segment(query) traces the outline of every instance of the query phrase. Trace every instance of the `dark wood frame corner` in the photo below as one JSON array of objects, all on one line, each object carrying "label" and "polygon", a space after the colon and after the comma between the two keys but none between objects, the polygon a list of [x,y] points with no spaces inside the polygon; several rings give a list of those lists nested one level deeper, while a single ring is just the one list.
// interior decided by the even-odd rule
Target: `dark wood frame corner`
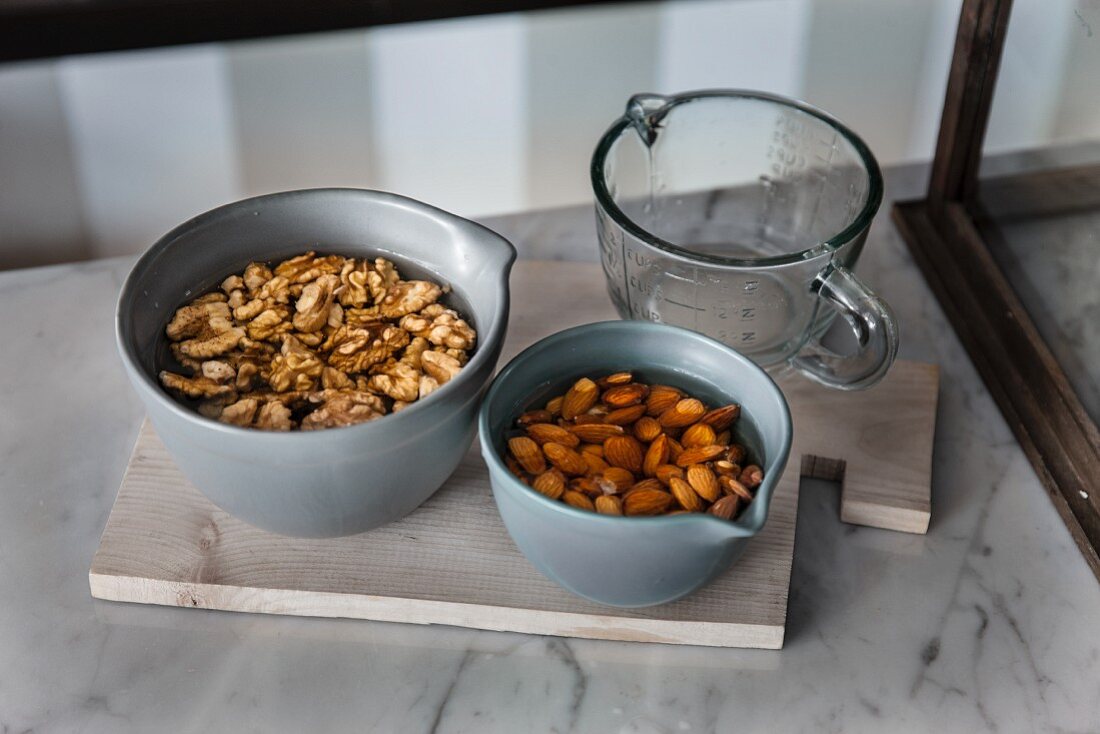
[{"label": "dark wood frame corner", "polygon": [[[1011,8],[1011,0],[964,0],[928,193],[925,199],[896,203],[892,217],[911,252],[1093,572],[1100,580],[1100,431],[1087,414],[1073,388],[990,251],[989,243],[997,236],[978,202],[978,169]],[[1035,173],[997,179],[997,186],[1016,193],[1035,189]],[[1043,173],[1045,187],[1057,186],[1069,177],[1082,177],[1079,168]],[[1050,204],[1064,210],[1065,202],[1057,196]]]}]

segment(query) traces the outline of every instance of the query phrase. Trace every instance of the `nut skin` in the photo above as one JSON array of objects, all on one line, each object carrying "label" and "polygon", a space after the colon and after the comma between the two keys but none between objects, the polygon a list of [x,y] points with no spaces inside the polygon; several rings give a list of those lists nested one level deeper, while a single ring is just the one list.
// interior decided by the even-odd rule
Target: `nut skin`
[{"label": "nut skin", "polygon": [[755,465],[750,464],[743,469],[740,475],[739,479],[741,483],[750,489],[754,489],[762,483],[763,479],[763,473],[760,467]]},{"label": "nut skin", "polygon": [[672,477],[684,478],[684,472],[681,468],[671,464],[662,464],[656,468],[655,476],[658,481],[667,486],[669,484]]},{"label": "nut skin", "polygon": [[551,423],[553,419],[553,415],[549,411],[543,410],[535,410],[523,414],[517,420],[518,425],[523,426],[527,426],[535,424],[542,424]]},{"label": "nut skin", "polygon": [[649,390],[647,386],[637,383],[631,383],[624,385],[617,385],[610,388],[603,393],[602,398],[603,402],[615,409],[629,407],[639,404],[648,396]]},{"label": "nut skin", "polygon": [[595,512],[596,508],[592,500],[586,494],[573,490],[565,490],[562,496],[562,501],[575,508],[591,512]]},{"label": "nut skin", "polygon": [[584,413],[595,404],[599,396],[598,386],[591,380],[587,378],[582,378],[575,383],[566,393],[563,399],[561,410],[562,417],[567,420],[571,420]]},{"label": "nut skin", "polygon": [[646,400],[647,411],[647,415],[652,416],[658,416],[678,402],[683,395],[678,389],[661,385],[651,387],[649,395]]},{"label": "nut skin", "polygon": [[716,475],[705,464],[696,464],[688,467],[686,471],[686,481],[699,496],[709,502],[714,502],[721,496],[721,492]]},{"label": "nut skin", "polygon": [[610,424],[602,423],[588,423],[569,426],[568,430],[574,434],[582,441],[590,443],[601,443],[614,436],[620,436],[624,434],[624,429],[619,425]]},{"label": "nut skin", "polygon": [[682,508],[690,512],[702,512],[704,507],[701,499],[688,482],[682,479],[672,476],[669,487],[671,493]]},{"label": "nut skin", "polygon": [[611,386],[628,384],[635,381],[631,372],[617,372],[599,379],[595,382],[601,390],[605,390]]},{"label": "nut skin", "polygon": [[645,412],[645,405],[636,405],[617,409],[609,412],[604,418],[604,423],[621,426],[627,426],[634,423],[644,416]]},{"label": "nut skin", "polygon": [[675,460],[676,466],[685,467],[695,464],[711,461],[725,453],[725,447],[718,445],[705,446],[690,448],[685,448],[678,456]]},{"label": "nut skin", "polygon": [[708,425],[718,432],[723,431],[739,418],[741,410],[740,405],[734,404],[730,404],[712,410],[706,413],[700,420],[701,423]]},{"label": "nut skin", "polygon": [[751,492],[739,481],[730,477],[723,476],[719,478],[719,484],[723,492],[727,495],[735,496],[746,503],[751,502],[753,497]]},{"label": "nut skin", "polygon": [[628,493],[623,499],[623,513],[627,516],[650,516],[662,514],[669,509],[674,500],[672,494],[656,489],[640,489]]},{"label": "nut skin", "polygon": [[582,456],[571,448],[554,442],[543,444],[542,449],[550,463],[567,475],[578,476],[586,474],[588,470],[588,464]]},{"label": "nut skin", "polygon": [[569,447],[576,447],[580,442],[579,436],[566,429],[551,423],[538,423],[527,427],[527,435],[538,444],[543,445],[549,442],[553,442]]},{"label": "nut skin", "polygon": [[650,489],[662,491],[665,491],[665,486],[657,480],[653,478],[648,478],[640,481],[631,486],[624,495],[636,491]]},{"label": "nut skin", "polygon": [[634,435],[641,441],[648,443],[654,440],[662,431],[660,424],[654,417],[645,416],[638,419],[633,428]]},{"label": "nut skin", "polygon": [[738,497],[726,495],[714,502],[708,510],[709,514],[727,521],[731,520],[736,516],[739,506],[740,501]]},{"label": "nut skin", "polygon": [[594,501],[594,506],[597,513],[608,515],[614,515],[619,516],[623,515],[623,508],[622,501],[617,497],[610,495],[598,496]]},{"label": "nut skin", "polygon": [[546,462],[542,450],[533,440],[527,437],[520,436],[509,439],[508,444],[509,451],[524,470],[532,474],[540,474],[546,471]]},{"label": "nut skin", "polygon": [[620,467],[609,467],[602,472],[602,476],[614,485],[617,493],[623,493],[635,484],[635,476],[629,471]]},{"label": "nut skin", "polygon": [[658,467],[667,462],[669,457],[669,438],[664,434],[659,434],[652,442],[645,453],[642,470],[646,476],[655,476],[657,471]]},{"label": "nut skin", "polygon": [[565,478],[559,470],[555,469],[550,469],[536,477],[531,486],[537,491],[553,500],[560,499],[565,490],[566,486]]},{"label": "nut skin", "polygon": [[672,406],[660,414],[659,421],[664,428],[682,428],[688,426],[702,418],[706,411],[705,407],[699,400],[692,398],[686,398],[678,401]]},{"label": "nut skin", "polygon": [[717,435],[712,427],[702,422],[698,422],[685,429],[679,440],[685,449],[689,448],[712,445],[717,443]]},{"label": "nut skin", "polygon": [[643,456],[642,445],[631,436],[621,435],[610,437],[604,441],[604,459],[608,464],[626,469],[634,473],[642,472]]}]

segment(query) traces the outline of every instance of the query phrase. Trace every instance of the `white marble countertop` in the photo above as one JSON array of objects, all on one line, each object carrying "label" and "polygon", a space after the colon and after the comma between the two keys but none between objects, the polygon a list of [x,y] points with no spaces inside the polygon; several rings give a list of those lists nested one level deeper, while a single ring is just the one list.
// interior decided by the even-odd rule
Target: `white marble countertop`
[{"label": "white marble countertop", "polygon": [[[0,273],[0,570],[0,732],[259,731],[498,732],[1098,731],[1100,723],[1100,589],[888,221],[884,208],[859,271],[891,301],[902,323],[902,357],[939,363],[943,372],[936,446],[932,529],[926,537],[843,525],[838,518],[836,490],[826,483],[804,482],[800,505],[786,647],[781,651],[744,651],[585,641],[353,621],[273,617],[96,602],[88,594],[87,571],[143,415],[114,352],[112,319],[115,299],[130,258]],[[585,208],[495,221],[527,257],[595,259],[592,214]],[[890,185],[914,193],[918,185],[894,174]]]}]

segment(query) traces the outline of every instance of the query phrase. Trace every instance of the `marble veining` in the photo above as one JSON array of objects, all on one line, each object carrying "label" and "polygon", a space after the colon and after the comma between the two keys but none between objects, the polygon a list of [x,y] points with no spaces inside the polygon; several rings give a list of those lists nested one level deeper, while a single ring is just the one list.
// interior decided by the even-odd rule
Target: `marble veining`
[{"label": "marble veining", "polygon": [[[86,574],[142,416],[115,354],[112,335],[114,301],[131,258],[0,273],[0,343],[4,344],[0,405],[0,732],[299,731],[432,732],[594,732],[664,734],[687,732],[1094,732],[1100,730],[1100,589],[919,275],[884,212],[878,217],[858,272],[891,301],[901,321],[903,357],[938,362],[943,373],[937,430],[932,525],[927,537],[842,525],[834,486],[804,481],[800,504],[786,646],[782,651],[728,650],[546,638],[452,628],[223,613],[96,602],[89,597]],[[493,220],[527,256],[595,260],[592,212],[586,207]],[[891,171],[889,189],[909,196],[920,190],[922,169]]]}]

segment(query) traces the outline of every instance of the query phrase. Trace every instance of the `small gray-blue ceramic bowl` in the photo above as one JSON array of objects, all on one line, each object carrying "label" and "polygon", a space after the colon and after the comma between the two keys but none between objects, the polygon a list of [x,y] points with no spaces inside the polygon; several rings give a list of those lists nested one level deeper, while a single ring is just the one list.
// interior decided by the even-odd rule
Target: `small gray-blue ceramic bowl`
[{"label": "small gray-blue ceramic bowl", "polygon": [[[268,195],[229,204],[192,219],[165,235],[138,260],[122,288],[117,310],[116,339],[124,367],[157,432],[184,475],[213,502],[246,522],[281,534],[322,538],[358,533],[398,519],[415,509],[439,488],[466,454],[476,429],[477,408],[498,360],[509,317],[508,277],[516,252],[506,240],[484,227],[416,201],[389,193],[352,189],[316,189]],[[165,325],[176,309],[254,260],[277,261],[311,249],[350,256],[391,258],[405,276],[424,277],[452,286],[451,300],[479,331],[476,352],[457,376],[426,399],[376,421],[323,431],[278,433],[236,427],[205,418],[169,396],[156,380],[167,353]]]},{"label": "small gray-blue ceramic bowl", "polygon": [[[482,451],[501,518],[517,546],[539,571],[572,592],[593,601],[619,607],[644,607],[672,601],[695,591],[729,569],[766,521],[772,494],[788,460],[792,437],[789,409],[782,392],[765,371],[731,348],[693,331],[639,321],[615,321],[585,325],[557,333],[533,345],[512,360],[495,379],[479,412],[479,429]],[[587,512],[550,499],[521,483],[504,465],[506,435],[519,414],[563,392],[579,377],[607,374],[628,369],[644,382],[674,385],[713,406],[737,402],[743,407],[734,431],[764,469],[765,479],[751,504],[734,523],[703,514],[654,517],[617,517]]]}]

